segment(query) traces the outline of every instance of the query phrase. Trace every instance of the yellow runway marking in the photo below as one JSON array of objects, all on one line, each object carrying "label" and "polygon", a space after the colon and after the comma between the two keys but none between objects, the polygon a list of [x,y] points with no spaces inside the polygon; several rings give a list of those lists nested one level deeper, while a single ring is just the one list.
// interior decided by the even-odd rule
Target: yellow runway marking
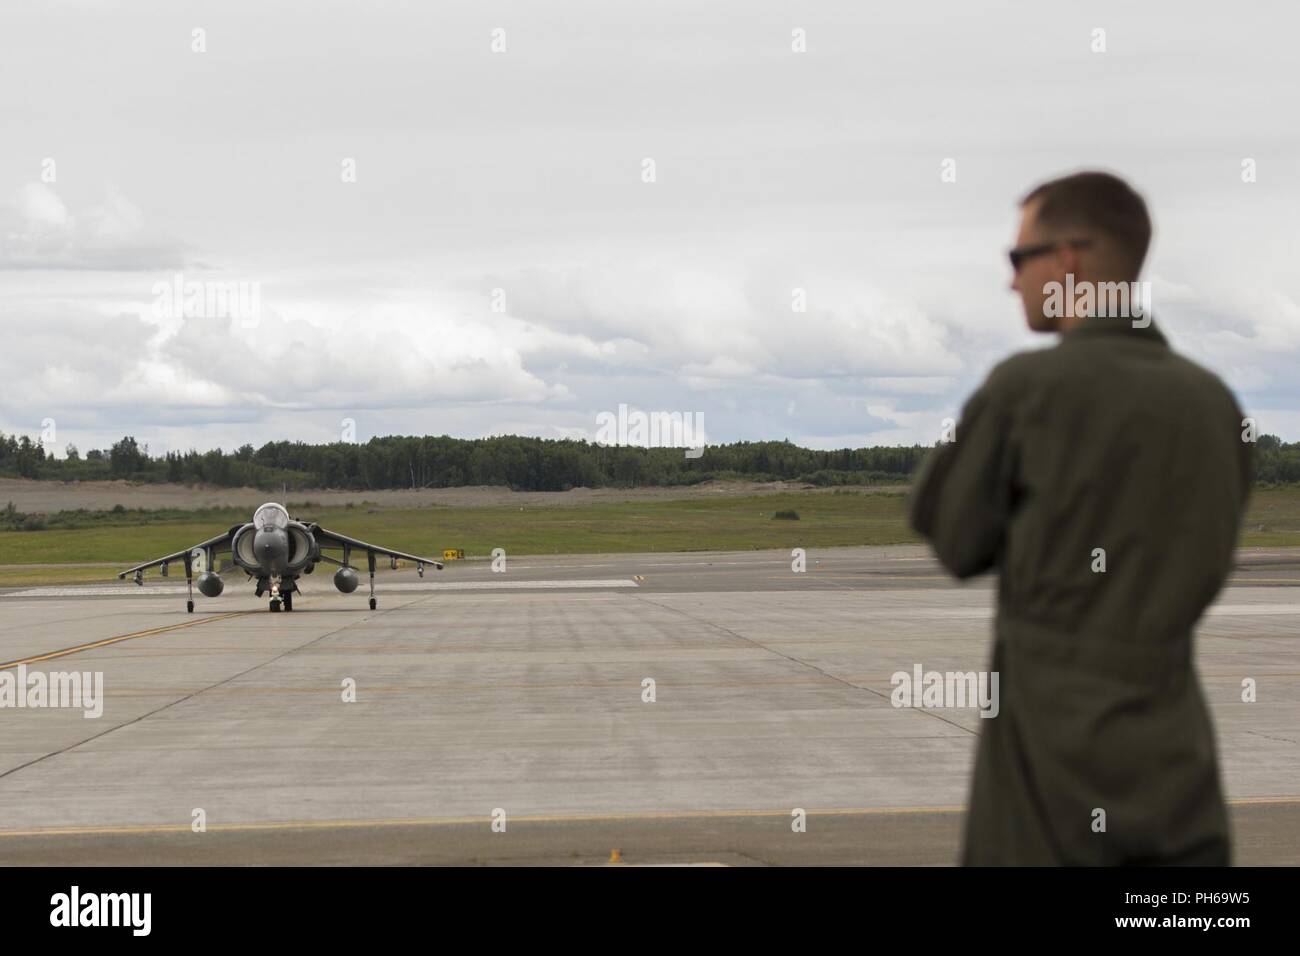
[{"label": "yellow runway marking", "polygon": [[0,670],[8,669],[23,665],[41,662],[134,639],[152,636],[176,630],[253,613],[252,611],[236,611],[219,615],[190,620],[175,624],[145,630],[92,642],[77,646],[0,664]]},{"label": "yellow runway marking", "polygon": [[[484,815],[471,817],[351,820],[284,821],[276,822],[214,824],[207,826],[207,832],[322,830],[358,828],[387,828],[409,826],[449,826],[490,824],[491,816]],[[666,822],[728,818],[789,818],[790,809],[773,810],[715,810],[647,812],[619,814],[571,814],[516,816],[511,818],[511,823],[566,823],[636,821],[647,822],[661,820]],[[181,824],[107,827],[66,827],[0,830],[0,838],[75,835],[128,835],[191,832],[190,823]],[[817,809],[806,810],[808,816],[860,816],[947,814],[964,812],[965,806],[921,806]],[[1228,800],[1228,806],[1257,805],[1300,805],[1300,797],[1259,797]]]},{"label": "yellow runway marking", "polygon": [[[263,831],[309,829],[386,828],[408,826],[446,826],[491,824],[491,816],[471,817],[261,822],[263,823],[208,824],[207,831]],[[713,819],[733,817],[753,818],[772,817],[789,818],[791,810],[733,810],[672,811],[617,814],[590,814],[513,816],[510,823],[558,823]],[[7,837],[89,834],[138,834],[180,832],[191,832],[191,824],[145,826],[42,828],[23,830],[0,830],[0,838]],[[961,812],[965,808],[960,806],[906,807],[808,810],[807,816],[830,816],[947,813]]]}]

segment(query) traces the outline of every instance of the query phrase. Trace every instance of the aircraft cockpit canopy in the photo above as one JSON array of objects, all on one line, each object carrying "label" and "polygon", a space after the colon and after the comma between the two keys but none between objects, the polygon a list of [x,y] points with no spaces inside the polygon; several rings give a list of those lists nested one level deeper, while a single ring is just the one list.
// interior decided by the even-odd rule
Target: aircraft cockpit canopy
[{"label": "aircraft cockpit canopy", "polygon": [[289,521],[289,517],[285,508],[277,503],[266,503],[259,507],[253,516],[253,522],[256,529],[260,530],[277,529],[282,530],[287,528]]}]

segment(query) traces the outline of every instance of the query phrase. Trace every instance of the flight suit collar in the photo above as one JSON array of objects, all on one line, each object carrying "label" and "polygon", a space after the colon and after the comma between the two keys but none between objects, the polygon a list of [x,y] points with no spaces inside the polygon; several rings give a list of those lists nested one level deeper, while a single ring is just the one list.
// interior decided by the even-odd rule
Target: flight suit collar
[{"label": "flight suit collar", "polygon": [[1062,334],[1062,343],[1075,339],[1090,338],[1097,335],[1125,335],[1137,340],[1168,347],[1168,341],[1152,319],[1144,326],[1134,326],[1131,319],[1097,315],[1093,315],[1083,319],[1075,326]]}]

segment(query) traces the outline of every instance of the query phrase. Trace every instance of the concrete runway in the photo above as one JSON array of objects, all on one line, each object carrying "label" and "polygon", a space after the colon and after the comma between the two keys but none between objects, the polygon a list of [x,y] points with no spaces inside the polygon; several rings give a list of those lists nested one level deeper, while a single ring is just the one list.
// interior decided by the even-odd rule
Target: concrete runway
[{"label": "concrete runway", "polygon": [[[993,579],[954,587],[921,547],[814,549],[800,575],[786,552],[709,553],[511,558],[503,575],[484,562],[455,562],[420,581],[412,570],[380,573],[378,611],[367,610],[364,590],[339,596],[326,573],[307,577],[293,613],[271,615],[240,576],[228,576],[226,593],[186,615],[183,579],[150,578],[144,586],[21,588],[0,593],[0,670],[103,672],[103,715],[89,720],[80,709],[0,709],[0,864],[680,863],[761,864],[949,864],[956,860],[978,714],[974,709],[894,709],[889,676],[897,670],[980,670],[988,665]],[[1214,714],[1240,864],[1300,864],[1300,552],[1250,551],[1199,630],[1198,663]],[[1241,703],[1241,681],[1258,682],[1258,702]],[[791,832],[795,807],[807,811],[807,832]],[[356,702],[343,701],[343,683],[355,680]],[[645,679],[655,681],[655,702],[642,701]],[[493,831],[493,811],[504,811],[505,832]],[[197,809],[205,815],[206,833],[191,828]]]}]

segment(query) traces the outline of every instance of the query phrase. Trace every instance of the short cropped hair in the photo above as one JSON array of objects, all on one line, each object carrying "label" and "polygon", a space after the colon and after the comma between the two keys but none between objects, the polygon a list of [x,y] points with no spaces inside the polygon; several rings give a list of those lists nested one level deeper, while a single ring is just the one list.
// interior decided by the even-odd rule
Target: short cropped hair
[{"label": "short cropped hair", "polygon": [[1135,279],[1146,257],[1152,233],[1152,225],[1145,202],[1128,184],[1118,177],[1104,172],[1085,171],[1046,182],[1033,189],[1021,202],[1022,207],[1038,199],[1036,221],[1040,226],[1053,231],[1082,227],[1111,239],[1124,263]]}]

